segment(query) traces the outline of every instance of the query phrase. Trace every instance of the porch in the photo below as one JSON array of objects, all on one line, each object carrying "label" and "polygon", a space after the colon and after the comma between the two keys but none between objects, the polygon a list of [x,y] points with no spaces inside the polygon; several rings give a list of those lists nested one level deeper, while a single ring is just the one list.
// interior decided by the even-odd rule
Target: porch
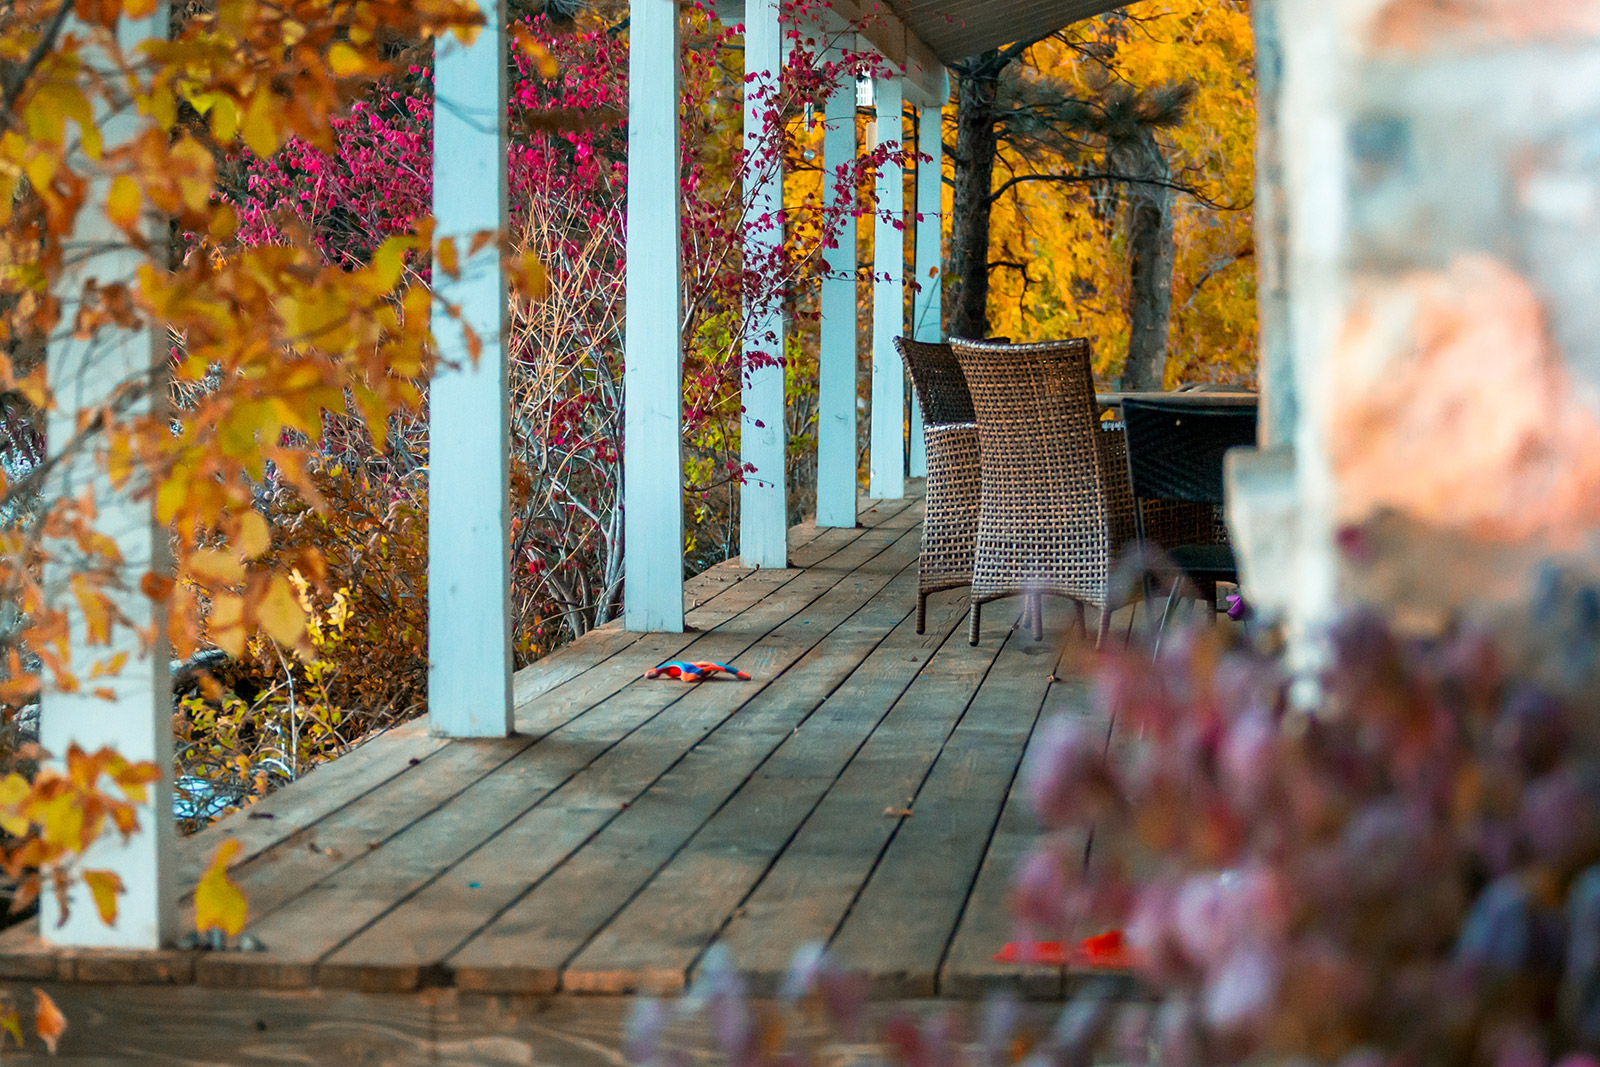
[{"label": "porch", "polygon": [[[464,994],[664,993],[685,987],[713,945],[724,945],[758,993],[772,994],[800,945],[826,940],[841,965],[870,977],[874,998],[973,998],[1007,980],[1032,999],[1059,998],[1069,976],[1054,968],[997,964],[992,957],[1012,935],[1004,896],[1017,861],[1037,831],[1018,788],[1018,770],[1042,710],[1089,709],[1085,685],[1061,664],[1072,613],[1057,605],[1038,644],[1004,601],[988,614],[979,647],[966,643],[962,590],[933,597],[925,635],[914,632],[922,501],[916,481],[906,500],[863,501],[860,527],[790,529],[788,569],[744,569],[731,560],[689,581],[684,599],[690,633],[644,633],[607,625],[517,675],[513,737],[463,740],[431,735],[422,721],[389,732],[177,846],[184,902],[220,839],[231,836],[244,846],[231,874],[250,901],[249,929],[264,951],[134,951],[43,946],[36,921],[0,936],[0,978],[84,986],[77,995],[103,1009],[152,985],[406,993],[449,986]],[[671,658],[733,662],[753,680],[643,681],[644,670]],[[250,1010],[273,1014],[269,999]]]}]

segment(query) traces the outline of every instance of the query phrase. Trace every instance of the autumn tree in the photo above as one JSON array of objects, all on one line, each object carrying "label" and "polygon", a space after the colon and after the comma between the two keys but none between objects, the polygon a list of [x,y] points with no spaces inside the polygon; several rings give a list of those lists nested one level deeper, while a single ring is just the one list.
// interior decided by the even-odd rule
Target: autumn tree
[{"label": "autumn tree", "polygon": [[[1223,210],[1249,203],[1253,103],[1248,13],[1238,3],[1148,2],[1070,27],[1049,37],[987,52],[955,67],[957,102],[951,158],[950,332],[955,335],[1086,335],[1096,340],[1097,372],[1121,374],[1125,388],[1160,388],[1166,370],[1174,281],[1186,280],[1188,261],[1219,230],[1228,232],[1227,252],[1206,263],[1220,272],[1248,255],[1249,214]],[[1239,304],[1205,309],[1242,329],[1254,314],[1244,307],[1252,294],[1239,290]],[[1230,346],[1229,363],[1243,357],[1243,337]],[[1179,306],[1180,325],[1188,325],[1193,307]]]}]

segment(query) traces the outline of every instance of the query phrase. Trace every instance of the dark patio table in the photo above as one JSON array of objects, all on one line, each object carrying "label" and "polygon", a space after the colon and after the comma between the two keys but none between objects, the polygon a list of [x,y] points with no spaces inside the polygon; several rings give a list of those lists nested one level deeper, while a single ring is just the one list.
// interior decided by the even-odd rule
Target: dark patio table
[{"label": "dark patio table", "polygon": [[1249,407],[1259,405],[1259,393],[1245,390],[1233,390],[1187,389],[1171,391],[1105,391],[1096,393],[1096,401],[1102,408],[1119,409],[1124,398],[1160,400],[1164,403],[1191,403],[1197,406],[1216,407]]}]

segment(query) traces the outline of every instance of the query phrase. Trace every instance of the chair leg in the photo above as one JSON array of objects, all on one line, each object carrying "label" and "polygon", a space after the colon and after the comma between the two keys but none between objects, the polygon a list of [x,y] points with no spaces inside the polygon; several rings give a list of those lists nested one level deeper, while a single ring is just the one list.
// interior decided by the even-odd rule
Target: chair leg
[{"label": "chair leg", "polygon": [[1028,601],[1033,639],[1037,642],[1042,640],[1043,636],[1042,607],[1043,593],[1038,593],[1031,596]]},{"label": "chair leg", "polygon": [[1100,609],[1099,631],[1096,640],[1096,649],[1101,648],[1110,632],[1112,613],[1108,603]]},{"label": "chair leg", "polygon": [[1162,636],[1173,614],[1180,597],[1180,593],[1182,586],[1182,577],[1175,577],[1157,630],[1152,652],[1153,661],[1158,656]]},{"label": "chair leg", "polygon": [[1087,626],[1086,607],[1083,601],[1079,600],[1074,600],[1075,612],[1075,621],[1076,627],[1082,636],[1087,636]]},{"label": "chair leg", "polygon": [[915,632],[920,635],[925,633],[926,621],[926,608],[927,594],[919,591],[917,602]]},{"label": "chair leg", "polygon": [[982,605],[976,599],[970,603],[968,625],[968,641],[970,646],[977,647],[979,640]]}]

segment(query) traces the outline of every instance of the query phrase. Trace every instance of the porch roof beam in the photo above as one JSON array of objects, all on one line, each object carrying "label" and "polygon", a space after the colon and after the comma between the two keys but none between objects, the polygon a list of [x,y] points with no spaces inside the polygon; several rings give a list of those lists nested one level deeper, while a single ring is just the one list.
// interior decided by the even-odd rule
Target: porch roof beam
[{"label": "porch roof beam", "polygon": [[[904,95],[907,102],[923,106],[943,106],[950,94],[945,67],[931,48],[893,12],[878,0],[831,0],[830,4],[819,11],[820,30],[827,35],[854,33],[857,40],[837,44],[875,50],[904,80]],[[717,18],[725,23],[745,21],[745,0],[717,0],[714,8]]]}]

